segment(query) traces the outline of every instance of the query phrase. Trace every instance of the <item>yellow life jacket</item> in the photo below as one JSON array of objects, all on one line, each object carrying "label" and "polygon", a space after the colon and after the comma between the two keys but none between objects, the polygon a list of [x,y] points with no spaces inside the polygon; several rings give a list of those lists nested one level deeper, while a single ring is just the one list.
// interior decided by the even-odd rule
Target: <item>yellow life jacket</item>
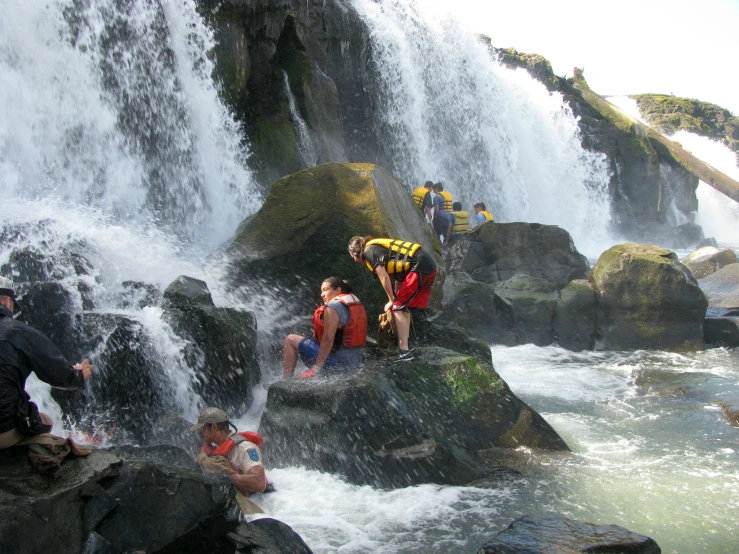
[{"label": "yellow life jacket", "polygon": [[493,221],[493,216],[488,211],[484,210],[478,212],[484,216],[486,221]]},{"label": "yellow life jacket", "polygon": [[430,193],[430,190],[424,187],[419,187],[414,190],[413,195],[413,200],[419,207],[423,208],[423,201],[426,195],[426,194]]},{"label": "yellow life jacket", "polygon": [[464,232],[469,231],[469,212],[465,211],[455,211],[450,213],[454,216],[454,222],[452,232],[454,234],[459,234]]},{"label": "yellow life jacket", "polygon": [[[384,238],[372,239],[365,244],[365,248],[372,245],[379,245],[388,249],[391,253],[391,260],[387,262],[385,269],[389,275],[396,274],[400,274],[410,270],[411,263],[410,258],[412,258],[421,247],[421,245],[401,240]],[[369,261],[365,261],[366,265],[370,271],[375,271]]]},{"label": "yellow life jacket", "polygon": [[443,197],[444,201],[444,207],[443,209],[448,212],[452,212],[453,208],[453,198],[451,194],[449,192],[445,191],[440,191],[441,192],[439,194]]}]

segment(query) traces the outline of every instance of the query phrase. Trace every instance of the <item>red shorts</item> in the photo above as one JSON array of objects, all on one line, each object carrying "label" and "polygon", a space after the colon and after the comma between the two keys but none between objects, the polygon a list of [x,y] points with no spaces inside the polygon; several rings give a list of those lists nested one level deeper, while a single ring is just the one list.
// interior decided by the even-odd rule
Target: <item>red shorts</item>
[{"label": "red shorts", "polygon": [[433,283],[439,270],[435,270],[433,273],[425,275],[415,271],[409,272],[399,288],[394,302],[391,307],[391,311],[403,311],[409,308],[414,308],[425,309],[428,304]]}]

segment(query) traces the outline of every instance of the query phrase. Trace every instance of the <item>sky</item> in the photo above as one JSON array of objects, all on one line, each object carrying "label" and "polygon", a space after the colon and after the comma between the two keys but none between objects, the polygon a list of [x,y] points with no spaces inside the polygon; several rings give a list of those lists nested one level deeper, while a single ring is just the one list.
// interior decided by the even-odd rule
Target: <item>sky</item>
[{"label": "sky", "polygon": [[585,78],[593,90],[604,97],[645,93],[672,94],[714,103],[739,116],[739,18],[739,0],[621,0],[617,3],[598,0],[517,0],[513,2],[489,0],[417,0],[420,6],[450,12],[473,31],[489,35],[495,47],[513,47],[522,52],[541,54],[551,62],[555,75],[572,76],[573,67],[583,68]]}]

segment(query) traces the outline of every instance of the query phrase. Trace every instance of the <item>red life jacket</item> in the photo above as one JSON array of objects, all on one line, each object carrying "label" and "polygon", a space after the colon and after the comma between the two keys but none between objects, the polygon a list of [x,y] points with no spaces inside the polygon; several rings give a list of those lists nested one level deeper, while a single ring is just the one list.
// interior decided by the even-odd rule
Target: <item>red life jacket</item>
[{"label": "red life jacket", "polygon": [[236,444],[243,442],[245,440],[253,443],[259,447],[263,444],[263,438],[258,433],[247,431],[236,433],[216,447],[209,444],[204,444],[201,449],[202,452],[208,455],[219,455],[227,457]]},{"label": "red life jacket", "polygon": [[[366,345],[367,325],[367,319],[365,310],[359,299],[353,294],[341,294],[334,297],[348,307],[350,316],[349,320],[340,330],[342,333],[342,346],[346,348],[354,348]],[[314,335],[314,339],[320,343],[324,332],[324,327],[323,314],[327,306],[323,305],[316,309],[313,317]]]}]

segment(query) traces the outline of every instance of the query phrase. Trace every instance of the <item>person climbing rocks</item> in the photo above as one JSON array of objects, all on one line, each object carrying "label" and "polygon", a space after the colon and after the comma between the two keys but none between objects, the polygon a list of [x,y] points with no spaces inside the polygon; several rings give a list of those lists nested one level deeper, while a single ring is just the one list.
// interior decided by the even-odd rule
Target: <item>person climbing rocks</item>
[{"label": "person climbing rocks", "polygon": [[474,204],[473,208],[475,212],[476,216],[475,216],[477,224],[478,225],[485,223],[488,221],[493,221],[493,216],[487,211],[484,203],[482,202]]},{"label": "person climbing rocks", "polygon": [[432,223],[433,217],[433,202],[432,197],[433,181],[426,181],[423,187],[417,187],[413,193],[413,199],[416,204],[422,211],[428,223],[433,227]]},{"label": "person climbing rocks", "polygon": [[464,211],[460,202],[453,202],[453,210],[451,214],[454,219],[453,226],[451,233],[451,240],[456,240],[464,233],[470,230],[469,221],[470,214],[466,211]]},{"label": "person climbing rocks", "polygon": [[451,236],[454,220],[451,214],[453,207],[452,195],[444,190],[442,183],[434,183],[433,188],[435,195],[433,199],[434,212],[433,227],[435,232],[438,236],[443,237],[442,242],[443,245],[448,245]]},{"label": "person climbing rocks", "polygon": [[[87,358],[75,365],[68,362],[57,348],[44,334],[15,318],[20,312],[14,283],[9,279],[0,276],[0,450],[15,446],[28,445],[30,449],[43,457],[64,451],[62,458],[71,451],[78,455],[87,455],[90,451],[78,451],[71,441],[50,435],[52,420],[47,414],[41,413],[24,388],[27,380],[32,372],[42,381],[54,387],[70,390],[79,389],[92,374],[94,367]],[[62,460],[49,459],[42,463],[48,462],[51,466],[56,465]]]},{"label": "person climbing rocks", "polygon": [[324,304],[317,308],[313,317],[313,339],[296,334],[290,334],[283,341],[283,376],[285,380],[293,377],[298,358],[309,368],[306,372],[299,374],[298,378],[309,378],[325,370],[330,372],[344,371],[356,368],[361,365],[367,333],[367,320],[365,310],[358,297],[353,294],[353,288],[350,283],[337,277],[330,277],[321,283],[321,297]]},{"label": "person climbing rocks", "polygon": [[237,492],[236,501],[243,514],[260,513],[262,509],[247,498],[253,494],[266,492],[271,488],[266,475],[260,448],[263,443],[262,437],[253,431],[238,432],[235,426],[230,422],[228,414],[223,410],[216,407],[208,407],[201,411],[197,422],[190,430],[198,433],[204,441],[196,461],[205,472],[222,474],[227,476]]},{"label": "person climbing rocks", "polygon": [[418,244],[397,239],[354,236],[348,242],[348,252],[355,262],[362,263],[378,277],[389,299],[384,308],[385,312],[391,311],[396,326],[399,350],[396,361],[412,361],[415,353],[410,349],[408,341],[410,330],[410,308],[425,309],[429,302],[432,286],[437,274],[437,267],[431,255]]}]

